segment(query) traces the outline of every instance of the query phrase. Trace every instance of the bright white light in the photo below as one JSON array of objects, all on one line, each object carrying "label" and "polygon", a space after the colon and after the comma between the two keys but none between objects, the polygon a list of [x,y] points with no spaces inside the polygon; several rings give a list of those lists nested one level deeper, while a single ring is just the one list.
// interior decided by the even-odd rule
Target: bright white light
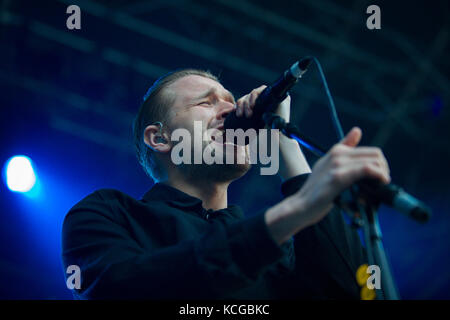
[{"label": "bright white light", "polygon": [[8,187],[11,191],[20,192],[27,192],[32,189],[36,182],[36,177],[31,161],[28,157],[24,156],[13,156],[8,162],[6,166],[6,182]]}]

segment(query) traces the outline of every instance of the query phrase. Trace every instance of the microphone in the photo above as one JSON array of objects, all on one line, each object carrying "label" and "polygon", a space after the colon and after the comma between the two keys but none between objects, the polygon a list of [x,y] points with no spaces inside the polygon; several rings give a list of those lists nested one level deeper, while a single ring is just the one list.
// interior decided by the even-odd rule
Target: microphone
[{"label": "microphone", "polygon": [[288,96],[288,92],[306,71],[312,59],[307,57],[296,62],[287,70],[283,74],[280,78],[263,90],[256,100],[252,111],[253,111],[252,115],[249,119],[244,115],[240,117],[237,117],[235,112],[228,114],[224,122],[224,129],[241,129],[245,130],[252,128],[257,130],[265,127],[265,123],[263,119],[263,114],[266,112],[273,112],[282,101]]},{"label": "microphone", "polygon": [[383,185],[378,181],[366,178],[357,183],[362,193],[369,196],[371,200],[379,203],[383,203],[391,207],[401,213],[420,223],[425,223],[431,218],[431,210],[422,202],[406,192],[400,187],[394,184]]},{"label": "microphone", "polygon": [[[293,87],[306,71],[312,60],[310,57],[306,57],[294,63],[289,69],[285,71],[281,77],[272,84],[263,90],[256,100],[253,109],[252,117],[248,118],[245,116],[237,117],[235,112],[228,114],[224,122],[224,129],[243,129],[244,131],[252,128],[257,130],[266,127],[262,116],[267,112],[273,112],[277,107],[288,95],[288,91]],[[357,184],[362,193],[370,197],[370,199],[378,203],[383,203],[419,222],[424,223],[429,220],[432,211],[423,203],[406,192],[401,188],[393,184],[384,185],[377,181],[369,179],[363,179]],[[245,144],[249,144],[249,139],[246,138]],[[325,152],[320,150],[324,154]]]}]

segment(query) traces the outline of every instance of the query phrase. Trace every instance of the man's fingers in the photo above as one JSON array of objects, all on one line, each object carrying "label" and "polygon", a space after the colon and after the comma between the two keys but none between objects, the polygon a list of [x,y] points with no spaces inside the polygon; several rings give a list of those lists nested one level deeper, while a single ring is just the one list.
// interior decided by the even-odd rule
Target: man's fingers
[{"label": "man's fingers", "polygon": [[257,98],[260,95],[254,90],[253,90],[249,97],[249,105],[252,110],[254,106]]},{"label": "man's fingers", "polygon": [[382,155],[382,153],[380,149],[375,147],[357,147],[349,150],[349,153],[356,156],[377,156]]},{"label": "man's fingers", "polygon": [[244,113],[246,117],[251,117],[253,113],[253,108],[259,95],[267,86],[265,85],[261,85],[261,86],[253,90],[248,94],[242,97],[237,101],[237,105],[238,107],[236,113],[237,116],[241,116]]},{"label": "man's fingers", "polygon": [[390,177],[386,170],[382,167],[377,162],[359,161],[357,162],[349,163],[348,165],[335,169],[333,173],[333,180],[340,185],[345,188],[363,178],[373,178],[378,180],[386,184],[390,182]]},{"label": "man's fingers", "polygon": [[243,114],[243,108],[241,104],[237,104],[236,107],[237,105],[236,110],[236,116],[241,117]]},{"label": "man's fingers", "polygon": [[251,116],[252,112],[250,108],[249,99],[249,97],[246,97],[248,98],[243,101],[243,103],[244,111],[245,115],[247,118]]},{"label": "man's fingers", "polygon": [[340,143],[333,148],[335,155],[340,155],[341,159],[336,161],[341,162],[349,161],[353,158],[365,158],[366,161],[371,161],[374,159],[375,163],[378,163],[378,166],[382,168],[389,175],[390,171],[389,166],[385,157],[381,149],[374,147],[356,147],[359,143],[361,139],[362,135],[361,129],[355,126],[342,140]]},{"label": "man's fingers", "polygon": [[383,165],[389,173],[390,171],[389,166],[385,157],[381,149],[374,147],[359,147],[348,150],[348,154],[349,156],[359,158],[374,158],[379,160]]},{"label": "man's fingers", "polygon": [[345,145],[348,146],[353,147],[357,146],[361,139],[362,135],[361,129],[357,127],[353,127],[342,140],[340,143]]},{"label": "man's fingers", "polygon": [[250,95],[246,95],[237,100],[237,106],[236,115],[239,117],[245,114],[246,117],[250,117],[252,113],[252,112],[250,109],[249,103]]},{"label": "man's fingers", "polygon": [[248,111],[247,110],[248,117],[251,117],[253,113],[253,109],[255,104],[258,97],[261,93],[267,86],[265,85],[263,85],[253,90],[252,91],[248,96],[248,103],[247,107]]},{"label": "man's fingers", "polygon": [[267,85],[261,85],[261,86],[253,90],[254,91],[258,93],[258,96],[266,87],[267,89]]},{"label": "man's fingers", "polygon": [[239,117],[244,115],[244,113],[247,117],[247,111],[246,111],[248,103],[248,95],[242,97],[238,100],[237,101],[237,108],[236,115]]},{"label": "man's fingers", "polygon": [[243,107],[242,102],[244,97],[239,98],[236,102],[236,116],[241,117],[243,114]]}]

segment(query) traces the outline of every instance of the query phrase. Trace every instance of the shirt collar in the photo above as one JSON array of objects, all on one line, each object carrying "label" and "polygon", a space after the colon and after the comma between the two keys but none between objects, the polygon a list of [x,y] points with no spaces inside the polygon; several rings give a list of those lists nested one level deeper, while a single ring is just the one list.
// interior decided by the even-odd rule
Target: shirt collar
[{"label": "shirt collar", "polygon": [[[164,202],[169,203],[174,206],[181,209],[190,209],[200,213],[201,212],[206,211],[202,205],[202,200],[198,198],[192,196],[180,190],[163,183],[155,183],[152,187],[143,197],[143,201],[160,201]],[[227,208],[215,211],[209,210],[211,212],[227,212],[233,216],[240,218],[244,217],[243,213],[240,207],[235,205],[229,205]]]}]

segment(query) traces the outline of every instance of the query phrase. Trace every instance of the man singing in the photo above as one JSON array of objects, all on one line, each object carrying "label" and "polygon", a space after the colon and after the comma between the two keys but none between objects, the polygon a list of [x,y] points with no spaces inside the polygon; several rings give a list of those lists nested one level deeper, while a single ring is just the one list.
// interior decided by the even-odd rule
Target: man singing
[{"label": "man singing", "polygon": [[[241,156],[247,161],[221,164],[191,163],[174,164],[171,152],[177,145],[172,136],[175,130],[183,128],[194,135],[194,122],[201,122],[203,132],[213,128],[222,131],[225,117],[232,112],[242,117],[250,117],[255,100],[266,86],[261,86],[236,101],[231,93],[223,87],[216,77],[208,72],[192,69],[184,69],[167,74],[154,83],[146,95],[134,123],[134,137],[138,158],[145,171],[155,180],[155,184],[139,201],[118,190],[103,189],[90,194],[71,209],[64,220],[62,237],[64,266],[79,265],[81,272],[81,287],[73,291],[75,297],[81,299],[322,299],[360,299],[360,288],[354,276],[358,267],[366,262],[365,252],[356,231],[345,222],[339,209],[333,206],[333,200],[345,189],[363,177],[374,178],[386,184],[390,181],[388,164],[380,149],[372,147],[358,147],[362,132],[355,127],[310,169],[297,143],[279,133],[279,174],[283,181],[281,188],[285,200],[261,212],[244,214],[238,206],[228,204],[227,193],[230,183],[244,175],[250,168],[248,147],[215,141],[213,137],[203,142],[200,153],[214,144],[214,150],[226,157],[230,151],[236,159]],[[276,113],[289,122],[290,112],[289,96],[278,107]],[[200,152],[192,146],[191,153]]]}]

